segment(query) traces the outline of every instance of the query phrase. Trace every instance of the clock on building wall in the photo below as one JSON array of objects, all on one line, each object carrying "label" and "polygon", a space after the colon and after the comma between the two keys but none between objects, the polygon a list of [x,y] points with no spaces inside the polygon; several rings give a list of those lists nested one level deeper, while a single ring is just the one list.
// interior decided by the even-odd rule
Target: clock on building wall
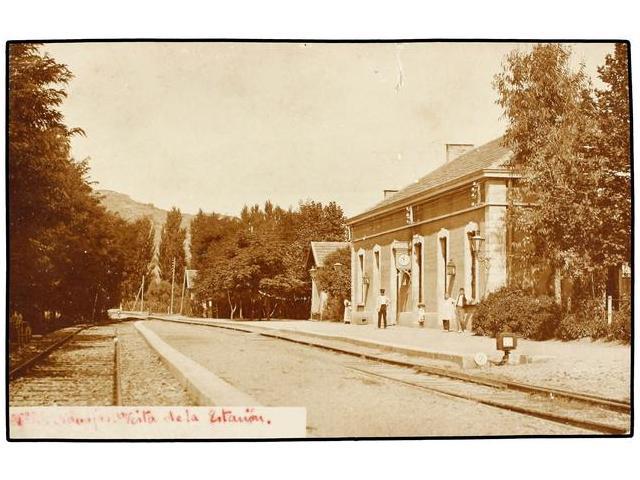
[{"label": "clock on building wall", "polygon": [[404,270],[408,269],[410,266],[411,261],[410,256],[406,253],[399,253],[396,259],[396,263],[399,269],[403,269]]}]

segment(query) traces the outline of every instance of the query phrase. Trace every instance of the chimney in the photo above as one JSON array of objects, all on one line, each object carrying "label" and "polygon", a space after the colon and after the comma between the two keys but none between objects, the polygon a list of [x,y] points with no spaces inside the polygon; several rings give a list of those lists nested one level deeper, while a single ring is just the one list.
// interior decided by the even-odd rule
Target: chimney
[{"label": "chimney", "polygon": [[390,197],[399,191],[400,190],[389,189],[385,189],[383,192],[383,198],[386,199]]},{"label": "chimney", "polygon": [[445,164],[459,157],[463,154],[469,151],[474,148],[474,144],[472,144],[447,143],[445,146]]}]

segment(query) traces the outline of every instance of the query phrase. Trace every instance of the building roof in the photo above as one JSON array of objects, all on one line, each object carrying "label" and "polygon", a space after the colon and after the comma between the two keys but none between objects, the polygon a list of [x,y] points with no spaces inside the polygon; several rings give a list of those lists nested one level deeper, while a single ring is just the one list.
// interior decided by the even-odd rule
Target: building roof
[{"label": "building roof", "polygon": [[349,246],[351,244],[348,242],[323,242],[311,241],[311,254],[313,258],[315,266],[322,266],[327,256],[338,250]]},{"label": "building roof", "polygon": [[185,272],[186,288],[191,290],[194,286],[194,282],[197,277],[198,270],[186,269]]},{"label": "building roof", "polygon": [[498,138],[467,152],[435,169],[415,182],[405,187],[394,194],[389,196],[371,208],[351,218],[354,219],[365,214],[372,213],[427,191],[454,181],[471,174],[485,169],[502,167],[511,154],[510,150],[502,145],[503,137]]}]

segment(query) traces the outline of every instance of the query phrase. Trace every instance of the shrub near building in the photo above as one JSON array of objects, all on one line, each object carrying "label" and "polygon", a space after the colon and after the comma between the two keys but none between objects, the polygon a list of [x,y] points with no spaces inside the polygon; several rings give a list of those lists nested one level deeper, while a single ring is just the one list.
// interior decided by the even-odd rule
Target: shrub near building
[{"label": "shrub near building", "polygon": [[631,319],[629,302],[624,303],[613,315],[611,324],[607,324],[606,313],[600,302],[590,300],[578,304],[570,311],[563,311],[551,296],[534,295],[522,289],[505,287],[490,294],[479,304],[473,320],[473,333],[494,337],[499,332],[510,331],[528,339],[543,340],[554,338],[565,340],[585,338],[615,340],[629,344],[631,337]]},{"label": "shrub near building", "polygon": [[631,341],[631,308],[629,302],[625,302],[620,309],[614,312],[612,322],[609,328],[609,338],[614,339],[629,344]]},{"label": "shrub near building", "polygon": [[479,304],[473,320],[473,329],[475,333],[494,337],[497,333],[508,330],[529,339],[542,340],[553,338],[561,318],[561,309],[554,301],[552,297],[546,296],[535,296],[521,289],[505,287],[490,294]]}]

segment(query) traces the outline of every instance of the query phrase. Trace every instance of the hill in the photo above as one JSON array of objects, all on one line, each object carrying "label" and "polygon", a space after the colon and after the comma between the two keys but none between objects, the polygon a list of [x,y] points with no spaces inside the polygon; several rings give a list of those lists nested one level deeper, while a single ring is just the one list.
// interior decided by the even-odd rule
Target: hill
[{"label": "hill", "polygon": [[[145,203],[139,202],[133,199],[128,195],[110,190],[96,190],[101,197],[102,204],[110,211],[116,213],[126,220],[133,220],[147,216],[151,218],[155,229],[155,237],[156,249],[159,244],[161,231],[166,219],[167,211],[159,208],[150,203]],[[194,215],[182,212],[182,227],[187,229],[188,233],[190,223]]]}]

